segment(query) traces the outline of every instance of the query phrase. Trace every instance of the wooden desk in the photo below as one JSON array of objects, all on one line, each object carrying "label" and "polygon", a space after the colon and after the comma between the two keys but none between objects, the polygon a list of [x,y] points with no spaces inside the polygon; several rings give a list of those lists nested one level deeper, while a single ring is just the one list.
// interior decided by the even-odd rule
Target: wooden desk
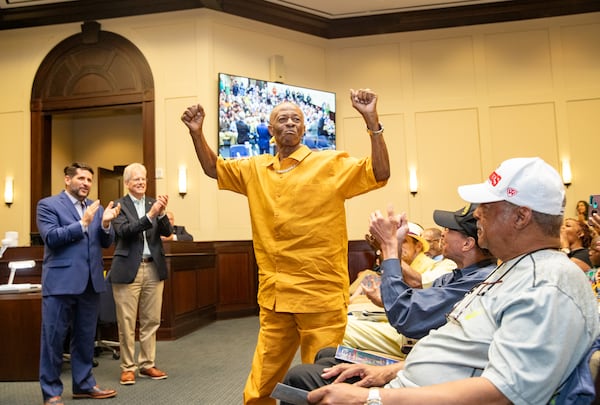
[{"label": "wooden desk", "polygon": [[16,294],[0,294],[0,323],[2,330],[0,342],[0,381],[37,381],[39,377],[39,368],[41,325],[41,293]]}]

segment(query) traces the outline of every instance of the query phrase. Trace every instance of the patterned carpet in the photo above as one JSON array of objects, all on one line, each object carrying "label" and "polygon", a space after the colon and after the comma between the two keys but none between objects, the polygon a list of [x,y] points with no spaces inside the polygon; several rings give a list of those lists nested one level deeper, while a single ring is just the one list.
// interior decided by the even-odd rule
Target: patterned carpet
[{"label": "patterned carpet", "polygon": [[[232,405],[242,404],[242,392],[250,367],[258,330],[258,317],[250,317],[217,321],[175,341],[160,341],[157,345],[157,366],[169,373],[169,379],[157,381],[138,377],[135,385],[121,386],[118,381],[120,373],[118,360],[113,360],[111,354],[107,352],[97,358],[100,364],[93,370],[98,384],[102,387],[112,388],[118,391],[117,397],[101,401],[89,399],[75,401],[71,399],[71,376],[68,362],[64,367],[62,380],[65,387],[63,397],[66,404],[84,405],[93,403],[97,405],[141,404]],[[1,382],[0,387],[0,404],[43,404],[38,382]]]}]

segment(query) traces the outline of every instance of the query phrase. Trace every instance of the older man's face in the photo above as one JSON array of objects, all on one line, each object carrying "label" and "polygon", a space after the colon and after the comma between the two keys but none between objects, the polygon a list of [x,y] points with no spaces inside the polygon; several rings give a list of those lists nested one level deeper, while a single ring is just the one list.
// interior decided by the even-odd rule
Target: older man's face
[{"label": "older man's face", "polygon": [[304,118],[302,111],[297,105],[287,102],[285,102],[275,107],[275,108],[272,112],[270,120],[269,129],[271,135],[275,138],[276,142],[279,147],[292,147],[299,144],[305,131]]},{"label": "older man's face", "polygon": [[498,245],[502,242],[505,232],[504,226],[509,222],[509,216],[515,207],[504,201],[499,202],[483,203],[478,206],[474,212],[474,217],[477,221],[478,245],[482,248],[488,249],[494,254],[494,247],[502,247]]},{"label": "older man's face", "polygon": [[401,259],[410,265],[414,261],[415,257],[422,251],[422,245],[410,236],[407,236],[403,242],[401,246]]},{"label": "older man's face", "polygon": [[462,262],[464,257],[463,248],[468,237],[464,234],[458,231],[446,228],[442,233],[442,238],[441,242],[442,248],[442,253],[445,258],[448,258],[457,262]]}]

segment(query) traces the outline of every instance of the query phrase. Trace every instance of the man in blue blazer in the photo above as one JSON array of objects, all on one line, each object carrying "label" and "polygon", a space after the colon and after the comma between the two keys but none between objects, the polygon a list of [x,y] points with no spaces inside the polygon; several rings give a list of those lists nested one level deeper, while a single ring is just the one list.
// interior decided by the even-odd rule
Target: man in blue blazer
[{"label": "man in blue blazer", "polygon": [[[164,281],[167,277],[167,269],[161,236],[169,236],[173,231],[165,212],[168,202],[168,195],[159,195],[156,200],[146,196],[146,169],[142,164],[133,163],[124,168],[123,179],[129,194],[118,200],[123,210],[114,222],[116,245],[109,278],[111,282],[115,301],[120,345],[121,373],[120,384],[125,385],[135,384],[135,370],[137,369],[140,376],[158,380],[167,378],[167,374],[155,366],[156,332],[160,325]],[[139,311],[139,333],[140,349],[137,360],[134,359],[136,318]]]},{"label": "man in blue blazer", "polygon": [[70,346],[73,398],[110,398],[116,395],[116,390],[104,390],[98,387],[92,372],[95,339],[99,306],[99,294],[105,290],[103,270],[102,249],[110,246],[115,238],[111,222],[120,213],[120,205],[110,202],[105,211],[98,200],[94,201],[87,198],[92,185],[93,169],[82,163],[74,163],[64,169],[65,190],[57,195],[41,199],[37,205],[37,225],[45,246],[42,270],[42,328],[40,362],[40,383],[45,405],[62,405],[63,386],[60,379],[64,344],[69,328],[71,332]]}]

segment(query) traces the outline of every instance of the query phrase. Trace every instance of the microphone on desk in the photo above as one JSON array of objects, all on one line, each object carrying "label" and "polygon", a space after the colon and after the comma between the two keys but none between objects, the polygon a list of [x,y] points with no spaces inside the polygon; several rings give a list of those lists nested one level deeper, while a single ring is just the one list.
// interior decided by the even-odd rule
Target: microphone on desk
[{"label": "microphone on desk", "polygon": [[[13,284],[15,274],[18,269],[27,269],[35,267],[35,260],[24,260],[22,261],[14,261],[7,263],[10,271],[8,282],[9,283],[0,285],[0,293],[9,293],[32,292],[38,291],[42,288],[40,284],[23,283],[24,284]],[[0,250],[0,259],[8,247],[12,245],[10,239],[2,239],[2,246]]]},{"label": "microphone on desk", "polygon": [[6,250],[10,245],[10,241],[11,242],[9,239],[3,239],[1,242],[0,255],[0,257],[1,259]]}]

